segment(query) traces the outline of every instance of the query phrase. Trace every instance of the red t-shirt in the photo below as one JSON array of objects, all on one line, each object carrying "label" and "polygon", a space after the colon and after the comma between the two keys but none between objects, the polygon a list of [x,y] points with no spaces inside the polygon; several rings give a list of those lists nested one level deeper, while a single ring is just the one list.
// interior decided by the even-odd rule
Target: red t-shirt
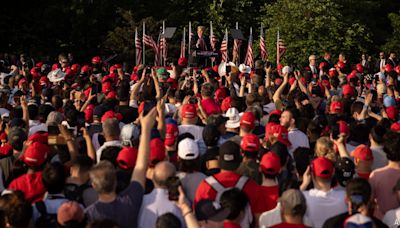
[{"label": "red t-shirt", "polygon": [[[256,214],[261,213],[259,210],[260,206],[258,204],[260,203],[259,198],[259,185],[253,180],[249,179],[244,186],[242,190],[248,196],[252,212]],[[196,193],[194,201],[194,207],[200,200],[204,199],[215,200],[217,193],[204,179],[198,187]],[[226,188],[234,187],[241,176],[235,172],[225,171],[227,172],[222,172],[214,175],[214,177],[220,184]]]},{"label": "red t-shirt", "polygon": [[275,186],[260,186],[259,194],[260,196],[259,201],[260,199],[259,207],[260,205],[259,211],[262,213],[273,209],[276,207],[278,198],[279,198],[279,186],[277,185]]},{"label": "red t-shirt", "polygon": [[284,222],[273,226],[270,227],[273,228],[312,228],[303,224],[291,224]]},{"label": "red t-shirt", "polygon": [[223,227],[226,228],[241,228],[241,225],[236,223],[228,222],[224,222]]},{"label": "red t-shirt", "polygon": [[369,177],[371,172],[365,173],[363,173],[357,172],[357,175],[361,178],[368,180],[369,180]]},{"label": "red t-shirt", "polygon": [[8,188],[8,189],[13,190],[18,190],[23,192],[25,196],[25,198],[28,202],[35,203],[42,200],[44,194],[45,194],[46,190],[43,184],[42,179],[42,172],[36,172],[32,174],[25,174],[13,180],[10,184]]},{"label": "red t-shirt", "polygon": [[215,100],[211,98],[206,98],[208,99],[203,99],[201,102],[203,108],[205,112],[208,116],[212,114],[217,114],[221,113],[221,109],[219,105],[215,102]]}]

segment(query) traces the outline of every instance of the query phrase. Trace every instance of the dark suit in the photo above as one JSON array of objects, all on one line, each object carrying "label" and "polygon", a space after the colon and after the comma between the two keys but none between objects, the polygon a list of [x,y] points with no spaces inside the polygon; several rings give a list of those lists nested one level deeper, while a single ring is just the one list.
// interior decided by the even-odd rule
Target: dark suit
[{"label": "dark suit", "polygon": [[392,67],[396,67],[397,65],[397,60],[396,59],[392,60],[393,59],[388,58],[386,63],[391,65]]},{"label": "dark suit", "polygon": [[191,44],[191,52],[193,53],[190,53],[189,63],[195,66],[206,66],[207,62],[207,58],[205,57],[201,57],[193,56],[196,51],[212,51],[212,50],[210,42],[209,37],[203,35],[202,39],[201,40],[197,34],[193,37]]},{"label": "dark suit", "polygon": [[[375,68],[373,69],[375,69],[375,73],[378,72],[380,72],[381,65],[380,67],[381,63],[381,61],[382,59],[378,59],[375,64]],[[385,62],[383,65],[384,67],[386,65],[387,61],[386,59],[383,59]]]},{"label": "dark suit", "polygon": [[328,70],[330,69],[334,67],[334,66],[331,61],[327,61],[326,59],[323,59],[322,58],[321,63],[324,62],[326,63],[326,67],[324,67],[323,71],[326,72],[330,71]]}]

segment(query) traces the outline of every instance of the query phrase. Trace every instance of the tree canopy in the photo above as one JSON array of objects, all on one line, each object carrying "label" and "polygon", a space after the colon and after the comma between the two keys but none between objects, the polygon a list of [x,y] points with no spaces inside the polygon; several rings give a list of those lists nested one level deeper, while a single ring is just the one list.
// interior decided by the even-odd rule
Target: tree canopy
[{"label": "tree canopy", "polygon": [[[120,61],[134,61],[134,31],[137,26],[141,35],[141,24],[146,21],[146,29],[156,40],[162,21],[166,21],[167,26],[178,27],[174,37],[168,41],[169,56],[178,57],[183,27],[188,27],[188,21],[193,21],[193,30],[198,23],[208,26],[209,21],[213,21],[215,35],[222,39],[224,28],[234,28],[237,21],[246,38],[252,25],[255,44],[258,42],[259,28],[262,23],[265,28],[267,47],[270,56],[270,60],[274,61],[276,49],[276,35],[278,28],[287,48],[284,62],[301,64],[310,53],[319,54],[326,49],[333,53],[344,52],[354,60],[363,52],[374,53],[381,49],[399,51],[400,29],[400,2],[396,0],[381,1],[377,0],[266,0],[205,0],[201,1],[189,0],[122,0],[118,1],[106,0],[85,0],[55,1],[51,0],[31,1],[13,0],[0,9],[1,19],[0,52],[16,53],[25,52],[35,56],[55,56],[61,52],[73,52],[78,59],[87,59],[94,54],[105,55],[118,52]],[[145,53],[150,57],[153,53],[149,50]],[[255,47],[256,56],[259,48]]]}]

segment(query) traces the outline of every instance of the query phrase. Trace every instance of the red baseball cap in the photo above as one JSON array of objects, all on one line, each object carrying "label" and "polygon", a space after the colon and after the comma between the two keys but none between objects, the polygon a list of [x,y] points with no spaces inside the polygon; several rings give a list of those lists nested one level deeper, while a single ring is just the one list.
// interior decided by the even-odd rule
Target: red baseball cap
[{"label": "red baseball cap", "polygon": [[13,151],[13,147],[9,144],[7,143],[0,147],[0,156],[2,156],[11,155]]},{"label": "red baseball cap", "polygon": [[337,64],[337,66],[341,69],[343,69],[345,67],[345,63],[343,61],[339,61]]},{"label": "red baseball cap", "polygon": [[33,78],[37,78],[41,76],[40,73],[40,69],[41,71],[40,67],[34,67],[30,70],[30,74],[31,74]]},{"label": "red baseball cap", "polygon": [[187,64],[187,59],[183,57],[182,57],[178,59],[178,65],[182,66],[186,66]]},{"label": "red baseball cap", "polygon": [[354,94],[354,89],[351,85],[347,84],[345,84],[344,86],[343,84],[342,91],[343,95],[346,96],[353,96]]},{"label": "red baseball cap", "polygon": [[134,168],[137,159],[138,151],[136,148],[132,147],[124,147],[119,153],[117,157],[117,162],[120,167],[126,170],[133,168]]},{"label": "red baseball cap", "polygon": [[91,62],[95,64],[98,64],[102,62],[102,60],[100,56],[96,56],[92,58]]},{"label": "red baseball cap", "polygon": [[291,77],[289,80],[289,84],[292,85],[293,85],[296,80],[296,78],[295,77]]},{"label": "red baseball cap", "polygon": [[279,174],[281,167],[280,161],[280,157],[274,152],[271,151],[265,154],[264,154],[261,160],[260,165],[261,171],[264,173],[272,175],[276,175]]},{"label": "red baseball cap", "polygon": [[363,73],[364,69],[361,63],[359,63],[356,65],[356,69],[358,73]]},{"label": "red baseball cap", "polygon": [[277,109],[269,113],[269,116],[274,115],[276,115],[281,116],[283,112],[281,110]]},{"label": "red baseball cap", "polygon": [[28,146],[24,153],[22,157],[22,160],[29,166],[38,166],[43,164],[46,160],[49,150],[49,149],[48,145],[43,144],[39,142],[34,142]]},{"label": "red baseball cap", "polygon": [[268,140],[271,135],[273,135],[277,134],[277,137],[278,141],[286,145],[286,146],[290,146],[291,144],[288,138],[288,132],[287,128],[279,124],[273,123],[268,123],[266,126],[266,139]]},{"label": "red baseball cap", "polygon": [[171,124],[166,124],[166,134],[164,144],[167,146],[172,146],[175,142],[179,134],[179,130],[177,125],[173,123],[169,123]]},{"label": "red baseball cap", "polygon": [[196,117],[197,115],[196,106],[193,104],[186,104],[182,106],[181,113],[181,117],[183,118],[187,118],[191,119]]},{"label": "red baseball cap", "polygon": [[110,82],[106,82],[102,84],[102,93],[106,94],[107,93],[113,90],[113,88]]},{"label": "red baseball cap", "polygon": [[331,68],[330,70],[329,68],[328,75],[331,77],[336,77],[337,75],[338,74],[336,69],[335,68]]},{"label": "red baseball cap", "polygon": [[84,65],[81,69],[81,73],[86,73],[90,71],[91,69],[92,68],[88,65]]},{"label": "red baseball cap", "polygon": [[155,164],[156,161],[161,161],[165,160],[166,157],[165,150],[164,142],[159,138],[153,138],[150,142],[150,155],[149,159],[152,164]]},{"label": "red baseball cap", "polygon": [[0,140],[7,140],[7,134],[4,132],[3,131],[0,135]]},{"label": "red baseball cap", "polygon": [[107,99],[116,99],[116,92],[115,91],[111,91],[107,93],[106,98]]},{"label": "red baseball cap", "polygon": [[389,119],[393,120],[397,120],[398,112],[397,108],[395,106],[391,106],[387,108],[386,107],[386,112]]},{"label": "red baseball cap", "polygon": [[391,72],[393,69],[392,65],[388,64],[386,64],[384,68],[387,73]]},{"label": "red baseball cap", "polygon": [[251,128],[249,129],[253,129],[255,127],[255,123],[256,119],[254,113],[252,112],[244,112],[240,120],[240,126],[245,126]]},{"label": "red baseball cap", "polygon": [[41,133],[37,132],[29,136],[27,141],[36,142],[38,142],[44,144],[48,144],[48,133]]},{"label": "red baseball cap", "polygon": [[348,135],[350,132],[347,122],[343,121],[344,120],[339,120],[340,121],[337,121],[338,126],[339,124],[339,132],[344,134]]},{"label": "red baseball cap", "polygon": [[398,132],[400,132],[400,123],[398,122],[392,124],[390,129],[393,131]]},{"label": "red baseball cap", "polygon": [[59,67],[57,63],[54,63],[52,66],[52,71],[58,69]]},{"label": "red baseball cap", "polygon": [[39,84],[42,85],[47,85],[49,82],[49,78],[48,80],[47,76],[41,76],[40,81],[39,79]]},{"label": "red baseball cap", "polygon": [[338,101],[335,101],[331,103],[330,106],[330,113],[336,113],[340,114],[343,113],[343,106],[342,102]]},{"label": "red baseball cap", "polygon": [[122,115],[119,113],[115,113],[115,112],[111,110],[106,112],[105,112],[101,118],[101,122],[107,121],[106,120],[111,118],[115,118],[120,121],[121,119],[122,121]]},{"label": "red baseball cap", "polygon": [[232,98],[229,96],[224,99],[223,100],[221,104],[221,111],[224,113],[226,113],[229,108],[231,108]]},{"label": "red baseball cap", "polygon": [[226,89],[222,88],[218,88],[215,92],[215,99],[219,102],[220,102],[226,98],[227,96]]},{"label": "red baseball cap", "polygon": [[333,176],[334,168],[332,161],[327,158],[323,157],[318,157],[311,162],[311,168],[314,175],[318,177],[325,178],[330,178]]},{"label": "red baseball cap", "polygon": [[260,148],[260,142],[258,137],[254,134],[249,134],[244,136],[243,135],[240,146],[242,150],[252,152],[258,152]]},{"label": "red baseball cap", "polygon": [[365,161],[369,161],[373,160],[373,155],[371,149],[367,146],[362,144],[358,146],[357,146],[352,153],[352,156],[358,159]]}]

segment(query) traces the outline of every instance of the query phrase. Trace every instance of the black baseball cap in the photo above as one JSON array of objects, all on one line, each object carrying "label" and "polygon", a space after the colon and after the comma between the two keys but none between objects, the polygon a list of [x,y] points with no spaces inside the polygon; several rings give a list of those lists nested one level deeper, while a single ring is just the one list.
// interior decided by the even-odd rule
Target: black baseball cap
[{"label": "black baseball cap", "polygon": [[355,166],[354,162],[350,159],[345,157],[338,159],[335,164],[335,176],[337,180],[341,186],[346,186],[348,181],[352,179],[355,173]]},{"label": "black baseball cap", "polygon": [[209,200],[200,200],[196,205],[195,210],[195,214],[198,221],[208,220],[218,222],[222,221],[228,217],[231,211],[227,208],[223,208],[219,203]]},{"label": "black baseball cap", "polygon": [[239,167],[242,161],[242,156],[240,152],[240,146],[234,142],[232,141],[227,141],[221,145],[219,149],[219,162],[220,168],[225,170],[234,171]]}]

